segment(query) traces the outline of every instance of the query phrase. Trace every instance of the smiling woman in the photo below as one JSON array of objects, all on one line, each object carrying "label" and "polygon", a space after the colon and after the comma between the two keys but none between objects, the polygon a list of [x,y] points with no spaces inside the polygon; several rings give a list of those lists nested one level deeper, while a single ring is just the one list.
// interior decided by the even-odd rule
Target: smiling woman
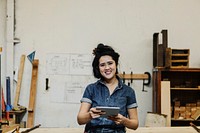
[{"label": "smiling woman", "polygon": [[[119,57],[120,55],[116,52],[115,52],[113,48],[107,45],[100,44],[93,50],[94,58],[92,63],[93,69],[93,73],[95,78],[100,79],[94,83],[89,84],[86,88],[81,101],[81,106],[77,118],[79,125],[86,124],[85,129],[85,133],[96,133],[103,132],[125,133],[127,128],[136,130],[138,127],[137,102],[136,101],[135,91],[130,87],[124,84],[118,75],[117,77],[118,71],[117,69]],[[119,108],[119,112],[115,115],[105,115],[105,111],[100,109],[101,106],[104,106],[104,108]]]}]

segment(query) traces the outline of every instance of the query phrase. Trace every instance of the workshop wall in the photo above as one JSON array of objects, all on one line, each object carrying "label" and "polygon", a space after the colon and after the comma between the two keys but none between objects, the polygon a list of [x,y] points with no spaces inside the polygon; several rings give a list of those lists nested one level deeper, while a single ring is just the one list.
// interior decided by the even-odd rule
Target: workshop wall
[{"label": "workshop wall", "polygon": [[[172,48],[190,48],[190,67],[200,67],[200,60],[199,47],[200,41],[199,37],[200,31],[200,1],[198,0],[140,0],[102,0],[98,1],[90,0],[16,0],[15,4],[16,10],[16,26],[15,37],[20,39],[20,43],[16,44],[14,48],[15,54],[14,60],[16,71],[20,63],[20,58],[22,54],[28,55],[35,50],[35,59],[39,59],[39,71],[37,89],[35,117],[35,124],[40,124],[44,127],[79,127],[76,121],[76,117],[79,110],[80,105],[79,101],[86,85],[94,81],[92,74],[90,65],[92,60],[92,50],[96,47],[98,43],[104,43],[112,46],[116,51],[120,53],[120,62],[119,71],[127,73],[141,73],[148,72],[152,73],[153,65],[153,33],[158,32],[164,29],[168,29],[168,46]],[[152,86],[145,86],[146,92],[142,91],[142,81],[134,81],[131,85],[135,90],[137,97],[140,126],[144,126],[146,115],[148,111],[152,111]],[[26,58],[19,104],[28,107],[32,69],[30,61]],[[4,8],[0,8],[0,19],[5,17],[1,12],[7,10]],[[16,82],[11,94],[15,95]],[[46,88],[46,81],[47,77],[49,80],[48,88]],[[1,42],[5,41],[1,35]],[[4,30],[0,30],[1,33],[5,34]],[[5,0],[0,0],[5,5]],[[24,121],[28,118],[25,114]],[[1,22],[0,27],[5,26]],[[83,64],[84,68],[81,67]]]},{"label": "workshop wall", "polygon": [[[4,47],[3,46],[5,43],[5,36],[6,22],[6,16],[5,18],[6,14],[6,1],[4,0],[0,0],[0,47]],[[5,71],[2,71],[6,69],[5,68],[3,64],[1,68],[2,72],[1,70],[2,75],[0,76],[5,75]],[[3,57],[4,53],[2,51],[1,56],[2,54],[1,60],[4,60],[4,55]]]}]

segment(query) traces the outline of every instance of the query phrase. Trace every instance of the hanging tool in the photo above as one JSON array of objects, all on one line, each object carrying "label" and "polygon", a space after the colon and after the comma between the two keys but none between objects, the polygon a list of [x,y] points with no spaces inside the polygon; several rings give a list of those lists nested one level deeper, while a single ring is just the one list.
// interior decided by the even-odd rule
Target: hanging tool
[{"label": "hanging tool", "polygon": [[128,82],[128,86],[130,86],[131,83],[132,85],[133,80],[132,76],[133,74],[132,70],[131,72],[131,75],[130,82]]},{"label": "hanging tool", "polygon": [[11,96],[10,83],[10,77],[6,77],[6,97],[7,101],[6,108],[6,117],[9,122],[10,117],[9,119],[9,114],[10,116],[9,111],[13,110],[12,109],[11,100]]},{"label": "hanging tool", "polygon": [[10,84],[10,77],[6,77],[6,96],[7,102],[6,100],[7,103],[6,108],[9,112],[12,108],[11,107],[11,97]]},{"label": "hanging tool", "polygon": [[131,83],[133,83],[133,77],[132,79],[133,72],[131,70]]},{"label": "hanging tool", "polygon": [[123,79],[123,83],[125,83],[125,77],[124,79],[125,73],[124,71],[123,73],[122,77],[123,75],[122,81]]},{"label": "hanging tool", "polygon": [[49,78],[46,78],[46,90],[50,89],[49,88]]}]

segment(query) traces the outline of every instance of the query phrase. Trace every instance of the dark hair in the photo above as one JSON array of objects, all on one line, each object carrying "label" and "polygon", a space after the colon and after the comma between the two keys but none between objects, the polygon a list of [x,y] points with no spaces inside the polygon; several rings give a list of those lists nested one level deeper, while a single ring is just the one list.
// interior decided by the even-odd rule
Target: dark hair
[{"label": "dark hair", "polygon": [[[116,52],[114,50],[111,46],[105,45],[101,43],[96,46],[98,47],[93,50],[93,55],[95,56],[92,63],[94,77],[100,79],[98,78],[102,78],[102,75],[100,74],[99,65],[99,60],[101,56],[107,55],[111,56],[114,61],[115,61],[117,67],[119,58],[120,55]],[[118,68],[116,71],[116,75],[118,72]]]}]

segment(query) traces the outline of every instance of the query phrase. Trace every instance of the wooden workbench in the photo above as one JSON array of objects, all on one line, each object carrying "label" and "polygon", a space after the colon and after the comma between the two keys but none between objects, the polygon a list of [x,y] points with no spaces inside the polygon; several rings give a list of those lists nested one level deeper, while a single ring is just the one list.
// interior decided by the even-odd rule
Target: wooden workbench
[{"label": "wooden workbench", "polygon": [[[136,130],[133,130],[127,129],[127,133],[197,133],[197,131],[191,127],[140,127]],[[43,128],[41,127],[36,129],[30,132],[33,133],[57,133],[55,132],[60,133],[83,133],[83,128]],[[24,130],[26,129],[20,129],[20,131]],[[11,131],[9,132],[7,133],[9,133],[13,132]]]}]

